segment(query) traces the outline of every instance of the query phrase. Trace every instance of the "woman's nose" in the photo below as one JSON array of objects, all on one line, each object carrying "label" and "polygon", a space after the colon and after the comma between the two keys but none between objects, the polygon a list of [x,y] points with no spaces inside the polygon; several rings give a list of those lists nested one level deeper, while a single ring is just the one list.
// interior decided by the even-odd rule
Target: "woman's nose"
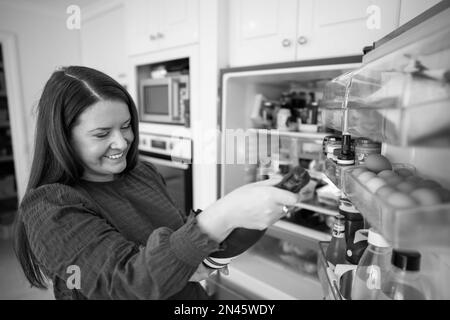
[{"label": "woman's nose", "polygon": [[119,131],[115,133],[112,138],[111,148],[113,149],[124,150],[127,146],[127,141],[122,133],[122,132]]}]

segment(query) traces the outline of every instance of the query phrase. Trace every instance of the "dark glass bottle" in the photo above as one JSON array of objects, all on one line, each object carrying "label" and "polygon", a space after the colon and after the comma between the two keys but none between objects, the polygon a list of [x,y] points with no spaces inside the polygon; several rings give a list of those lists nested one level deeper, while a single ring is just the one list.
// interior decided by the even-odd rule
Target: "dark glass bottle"
[{"label": "dark glass bottle", "polygon": [[326,252],[325,258],[326,258],[328,265],[330,269],[334,270],[337,264],[345,264],[346,262],[345,252],[346,248],[345,231],[345,217],[342,215],[335,216],[335,221],[333,227],[332,234],[332,238]]},{"label": "dark glass bottle", "polygon": [[[267,229],[262,230],[258,230],[242,228],[235,228],[222,243],[224,250],[215,252],[203,261],[204,264],[211,268],[220,269],[230,263],[233,258],[239,255],[255,244],[265,233]],[[287,174],[283,178],[275,187],[277,187],[294,193],[298,193],[310,181],[310,177],[307,171],[300,166],[295,167]]]}]

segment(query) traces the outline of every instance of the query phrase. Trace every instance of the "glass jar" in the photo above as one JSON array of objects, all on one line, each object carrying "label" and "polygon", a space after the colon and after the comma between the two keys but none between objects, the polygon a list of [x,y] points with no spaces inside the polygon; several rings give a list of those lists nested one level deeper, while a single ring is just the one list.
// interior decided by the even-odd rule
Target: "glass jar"
[{"label": "glass jar", "polygon": [[381,154],[381,143],[373,141],[367,138],[358,138],[357,140],[356,138],[355,149],[355,164],[358,165],[362,165],[365,163],[365,159],[367,158],[369,154]]}]

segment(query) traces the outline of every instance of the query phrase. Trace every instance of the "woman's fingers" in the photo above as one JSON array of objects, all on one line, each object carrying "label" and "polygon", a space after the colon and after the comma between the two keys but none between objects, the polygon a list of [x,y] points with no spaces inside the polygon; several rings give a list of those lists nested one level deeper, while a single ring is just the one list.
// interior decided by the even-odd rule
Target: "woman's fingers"
[{"label": "woman's fingers", "polygon": [[273,186],[280,182],[282,182],[281,181],[283,177],[281,176],[274,176],[269,179],[264,180],[252,183],[251,185],[254,186]]}]

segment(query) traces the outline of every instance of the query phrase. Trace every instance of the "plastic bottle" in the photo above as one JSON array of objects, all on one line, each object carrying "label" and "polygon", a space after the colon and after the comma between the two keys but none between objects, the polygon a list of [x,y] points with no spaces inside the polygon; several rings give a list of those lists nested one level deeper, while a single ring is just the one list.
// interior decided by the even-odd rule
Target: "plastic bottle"
[{"label": "plastic bottle", "polygon": [[394,249],[392,253],[391,264],[391,268],[386,277],[381,284],[381,289],[377,296],[377,300],[426,300],[431,298],[431,291],[429,287],[425,282],[420,271],[420,266],[421,256],[419,252],[413,251],[398,250]]},{"label": "plastic bottle", "polygon": [[390,261],[392,253],[392,249],[387,241],[378,232],[371,228],[368,234],[368,246],[362,256],[356,269],[355,278],[352,289],[352,300],[372,300],[376,299],[381,288],[382,281],[386,276],[390,269]]},{"label": "plastic bottle", "polygon": [[346,251],[345,228],[345,217],[342,215],[335,216],[335,221],[333,227],[332,234],[332,238],[325,255],[329,268],[334,271],[336,264],[345,264],[346,262],[345,249]]}]

